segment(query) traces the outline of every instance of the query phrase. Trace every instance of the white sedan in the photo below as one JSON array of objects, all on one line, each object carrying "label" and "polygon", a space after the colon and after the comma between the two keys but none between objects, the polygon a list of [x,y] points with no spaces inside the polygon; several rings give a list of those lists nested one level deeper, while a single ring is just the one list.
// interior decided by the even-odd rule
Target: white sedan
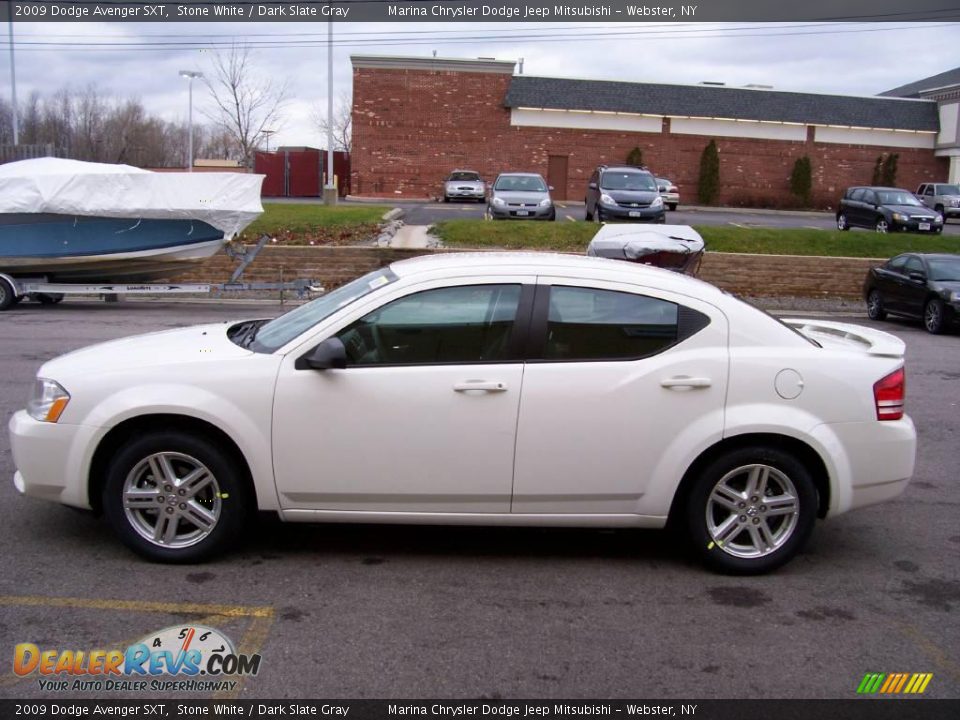
[{"label": "white sedan", "polygon": [[272,321],[213,324],[117,340],[71,353],[42,365],[29,406],[13,416],[9,426],[19,492],[105,513],[124,543],[152,561],[193,562],[232,546],[253,510],[273,511],[286,521],[421,523],[654,528],[674,520],[709,566],[726,572],[755,573],[771,570],[797,554],[819,518],[897,497],[914,473],[915,427],[904,411],[904,343],[889,334],[853,325],[811,321],[783,323],[701,281],[655,268],[615,260],[546,254],[438,254],[400,262],[364,276]]}]

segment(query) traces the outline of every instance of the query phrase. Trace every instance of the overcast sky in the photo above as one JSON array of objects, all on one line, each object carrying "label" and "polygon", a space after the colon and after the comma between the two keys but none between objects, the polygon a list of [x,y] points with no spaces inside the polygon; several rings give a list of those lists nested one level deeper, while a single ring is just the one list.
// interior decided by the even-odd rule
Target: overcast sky
[{"label": "overcast sky", "polygon": [[[643,82],[693,83],[718,80],[731,85],[766,84],[782,90],[869,95],[960,66],[960,25],[940,23],[779,24],[682,24],[570,23],[445,23],[335,23],[334,97],[351,88],[350,53],[431,56],[435,50],[440,57],[524,59],[524,74]],[[15,24],[18,97],[24,98],[33,90],[46,94],[66,86],[77,88],[93,83],[103,92],[120,98],[137,97],[152,111],[172,120],[187,118],[187,82],[178,76],[179,69],[210,70],[210,50],[199,49],[205,42],[270,44],[256,49],[253,57],[258,73],[289,81],[290,93],[283,124],[270,144],[324,146],[313,119],[317,107],[327,107],[326,23],[227,24],[223,23],[139,24]],[[0,87],[9,99],[9,59],[4,32]],[[203,119],[200,111],[209,105],[204,87],[195,85],[195,120]],[[134,48],[79,47],[77,43],[120,43],[137,43]],[[187,46],[157,47],[156,43],[193,43]],[[58,43],[54,45],[30,46],[31,42]]]}]

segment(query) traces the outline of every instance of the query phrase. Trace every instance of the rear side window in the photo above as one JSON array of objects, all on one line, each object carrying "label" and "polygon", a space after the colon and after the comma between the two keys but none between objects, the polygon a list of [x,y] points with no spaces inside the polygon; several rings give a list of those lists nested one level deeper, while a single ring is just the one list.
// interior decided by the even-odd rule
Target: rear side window
[{"label": "rear side window", "polygon": [[564,361],[592,361],[638,359],[656,354],[684,339],[707,325],[710,319],[701,313],[665,300],[631,293],[581,287],[553,286],[550,291],[547,331],[542,356],[543,360]]},{"label": "rear side window", "polygon": [[848,199],[855,201],[863,201],[864,197],[865,189],[861,188],[856,188],[848,192]]},{"label": "rear side window", "polygon": [[891,259],[887,264],[887,269],[893,271],[898,272],[902,272],[908,258],[905,254]]}]

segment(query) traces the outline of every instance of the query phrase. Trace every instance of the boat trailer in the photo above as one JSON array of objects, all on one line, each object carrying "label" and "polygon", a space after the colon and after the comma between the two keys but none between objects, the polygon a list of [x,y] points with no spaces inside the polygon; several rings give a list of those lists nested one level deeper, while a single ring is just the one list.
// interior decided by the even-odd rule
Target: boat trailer
[{"label": "boat trailer", "polygon": [[222,283],[66,283],[50,282],[44,277],[14,277],[0,271],[0,312],[27,298],[46,304],[57,304],[67,295],[100,295],[105,301],[115,302],[125,295],[155,295],[227,293],[245,291],[281,291],[280,300],[283,305],[285,292],[290,291],[300,300],[308,298],[312,294],[322,293],[325,289],[314,284],[312,280],[300,278],[288,281],[281,279],[276,282],[242,282],[242,275],[271,238],[263,234],[255,245],[234,247],[232,243],[225,246],[225,252],[238,263],[229,280]]}]

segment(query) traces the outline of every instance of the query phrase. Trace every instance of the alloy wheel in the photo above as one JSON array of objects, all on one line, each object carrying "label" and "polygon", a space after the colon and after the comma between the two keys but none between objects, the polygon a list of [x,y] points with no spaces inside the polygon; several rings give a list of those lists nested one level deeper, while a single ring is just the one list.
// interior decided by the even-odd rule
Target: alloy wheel
[{"label": "alloy wheel", "polygon": [[749,559],[765,557],[775,552],[787,542],[797,527],[800,505],[797,489],[787,475],[773,466],[764,464],[752,464],[738,467],[725,474],[714,487],[709,496],[706,507],[707,530],[712,541],[726,553],[735,557]]},{"label": "alloy wheel", "polygon": [[875,228],[877,233],[887,233],[889,229],[889,226],[885,218],[881,218],[877,220]]}]

